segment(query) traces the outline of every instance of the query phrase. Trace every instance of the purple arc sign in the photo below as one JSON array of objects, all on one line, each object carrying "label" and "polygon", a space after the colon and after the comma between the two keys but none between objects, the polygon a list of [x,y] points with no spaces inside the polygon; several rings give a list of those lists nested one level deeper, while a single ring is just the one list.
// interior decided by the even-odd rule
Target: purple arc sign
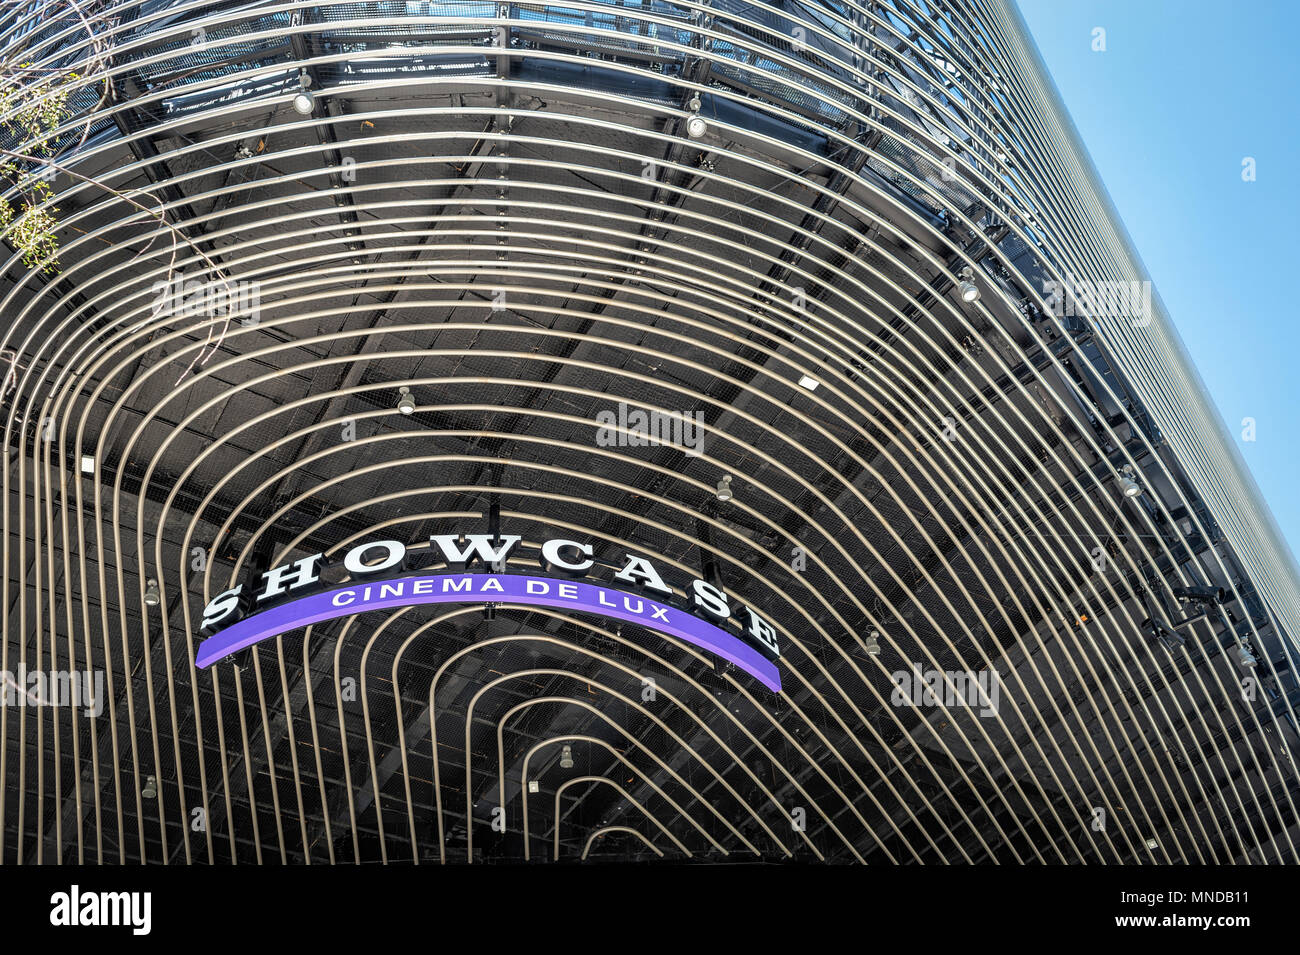
[{"label": "purple arc sign", "polygon": [[736,665],[776,693],[782,689],[777,666],[740,638],[685,611],[609,587],[545,577],[499,574],[449,574],[405,577],[354,584],[302,597],[244,618],[203,641],[198,648],[196,663],[201,669],[237,651],[283,633],[328,620],[370,611],[426,604],[488,602],[542,606],[582,611],[634,623],[695,645]]}]

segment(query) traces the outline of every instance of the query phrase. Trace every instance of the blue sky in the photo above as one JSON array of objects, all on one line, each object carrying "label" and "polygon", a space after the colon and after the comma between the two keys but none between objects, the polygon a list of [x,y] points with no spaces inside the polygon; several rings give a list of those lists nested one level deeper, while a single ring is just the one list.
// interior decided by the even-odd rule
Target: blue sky
[{"label": "blue sky", "polygon": [[[1300,549],[1300,505],[1295,490],[1300,441],[1300,369],[1295,363],[1300,337],[1295,288],[1300,287],[1300,176],[1300,110],[1295,92],[1300,83],[1293,41],[1300,23],[1300,3],[1290,0],[1256,0],[1237,10],[1201,0],[1016,0],[1040,51],[1173,322],[1293,551]],[[1242,182],[1242,160],[1256,159],[1256,182]],[[1242,418],[1256,420],[1256,441],[1242,441]],[[1093,29],[1105,29],[1106,51],[1093,52]]]}]

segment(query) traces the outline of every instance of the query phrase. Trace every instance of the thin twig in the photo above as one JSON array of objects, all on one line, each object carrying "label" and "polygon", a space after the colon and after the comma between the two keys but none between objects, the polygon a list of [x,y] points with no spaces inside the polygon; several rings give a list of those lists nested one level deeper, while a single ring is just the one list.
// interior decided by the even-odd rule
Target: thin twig
[{"label": "thin twig", "polygon": [[[89,184],[129,204],[152,218],[170,234],[172,245],[166,275],[168,287],[174,278],[177,256],[178,240],[191,248],[213,274],[218,277],[233,300],[234,290],[222,269],[201,247],[168,219],[164,201],[149,190],[141,189],[133,192],[149,197],[158,208],[151,208],[135,200],[132,196],[97,179],[76,172],[67,166],[46,157],[0,147],[0,155],[29,164],[59,171],[73,179]],[[83,85],[104,84],[99,101],[87,112],[80,138],[73,152],[80,150],[86,142],[96,114],[115,99],[114,86],[108,73],[111,60],[109,48],[99,37],[78,0],[57,0],[71,8],[85,31],[87,39],[86,63],[89,69]],[[48,75],[31,83],[28,103],[40,99],[56,89],[51,77],[68,75],[68,71],[25,64],[16,68],[0,67],[6,82],[23,83],[34,73],[48,71]],[[214,328],[210,325],[205,343],[176,380],[177,385],[196,367],[202,367],[220,348],[229,330],[231,317],[228,313],[219,333],[213,341]],[[32,135],[27,144],[40,146],[49,138],[50,130],[42,136]],[[31,214],[36,207],[29,202],[23,216]],[[154,241],[152,237],[138,255],[147,251]],[[12,375],[18,356],[14,354],[10,370]],[[24,191],[20,180],[14,184],[20,192]],[[47,91],[39,90],[42,84],[48,87]],[[152,316],[159,314],[156,307]]]}]

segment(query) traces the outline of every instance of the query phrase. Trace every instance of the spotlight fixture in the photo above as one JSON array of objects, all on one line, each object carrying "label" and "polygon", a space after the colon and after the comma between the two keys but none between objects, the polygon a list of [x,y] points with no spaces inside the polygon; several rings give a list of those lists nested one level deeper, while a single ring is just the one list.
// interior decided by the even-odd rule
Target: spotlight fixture
[{"label": "spotlight fixture", "polygon": [[1241,666],[1245,668],[1253,668],[1257,666],[1258,662],[1256,658],[1251,651],[1248,645],[1244,643],[1240,643],[1238,647],[1238,659]]},{"label": "spotlight fixture", "polygon": [[83,474],[94,474],[95,470],[95,460],[93,456],[89,455],[82,455],[80,462],[80,469]]},{"label": "spotlight fixture", "polygon": [[397,410],[404,415],[409,415],[414,413],[416,407],[408,387],[403,386],[399,390],[399,400],[397,406]]},{"label": "spotlight fixture", "polygon": [[157,792],[156,777],[153,775],[147,775],[145,783],[140,794],[145,798],[150,799],[156,798]]},{"label": "spotlight fixture", "polygon": [[1146,847],[1150,850],[1154,851],[1159,848],[1159,844],[1157,840],[1153,838],[1146,839]]},{"label": "spotlight fixture", "polygon": [[560,768],[568,770],[574,768],[574,762],[572,754],[572,747],[567,744],[563,746],[559,763]]},{"label": "spotlight fixture", "polygon": [[732,477],[729,475],[724,475],[722,479],[717,483],[716,490],[717,500],[725,502],[730,501],[734,496],[731,485]]},{"label": "spotlight fixture", "polygon": [[144,595],[144,603],[151,607],[159,605],[161,601],[160,591],[156,580],[152,579],[148,579],[146,583],[146,587]]},{"label": "spotlight fixture", "polygon": [[699,139],[705,136],[708,131],[708,124],[704,119],[698,116],[692,116],[687,120],[686,129],[688,137],[694,139]]},{"label": "spotlight fixture", "polygon": [[961,280],[958,285],[960,296],[963,302],[970,303],[977,301],[980,297],[980,291],[973,281],[974,274],[971,266],[964,266],[959,273],[959,277]]},{"label": "spotlight fixture", "polygon": [[819,385],[819,382],[815,379],[807,375],[802,375],[799,381],[800,386],[814,392]]},{"label": "spotlight fixture", "polygon": [[1118,480],[1118,484],[1124,496],[1131,499],[1136,498],[1142,494],[1142,487],[1135,481],[1136,473],[1131,465],[1125,465],[1120,474]]},{"label": "spotlight fixture", "polygon": [[865,646],[867,653],[872,656],[879,656],[881,652],[881,647],[879,641],[879,636],[878,631],[873,630],[866,639]]},{"label": "spotlight fixture", "polygon": [[540,792],[539,780],[533,779],[528,781],[528,792],[531,794],[536,794]]},{"label": "spotlight fixture", "polygon": [[299,77],[300,88],[293,97],[292,104],[295,111],[303,115],[311,115],[314,110],[314,97],[308,88],[311,83],[310,77],[304,70]]}]

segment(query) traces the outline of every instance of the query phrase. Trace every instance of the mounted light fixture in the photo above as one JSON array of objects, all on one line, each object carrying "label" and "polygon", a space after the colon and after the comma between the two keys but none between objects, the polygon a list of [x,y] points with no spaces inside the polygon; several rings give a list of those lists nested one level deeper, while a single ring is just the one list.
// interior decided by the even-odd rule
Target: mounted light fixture
[{"label": "mounted light fixture", "polygon": [[879,641],[879,636],[878,631],[873,630],[866,639],[865,644],[865,648],[867,653],[872,656],[879,656],[881,652],[881,647]]},{"label": "mounted light fixture", "polygon": [[80,462],[80,469],[83,474],[94,474],[95,470],[95,460],[93,456],[89,455],[82,455]]},{"label": "mounted light fixture", "polygon": [[717,483],[716,490],[717,500],[725,502],[730,501],[734,496],[733,490],[731,486],[732,477],[729,475],[724,475],[722,479]]},{"label": "mounted light fixture", "polygon": [[1238,659],[1241,666],[1245,668],[1253,668],[1257,666],[1258,661],[1247,644],[1241,642],[1238,647]]},{"label": "mounted light fixture", "polygon": [[974,274],[971,266],[965,266],[958,272],[960,280],[958,285],[959,293],[963,302],[972,303],[980,299],[980,291],[973,281]]},{"label": "mounted light fixture", "polygon": [[1135,479],[1136,473],[1131,465],[1125,465],[1121,471],[1118,480],[1118,484],[1124,496],[1131,499],[1136,498],[1142,494],[1142,489]]},{"label": "mounted light fixture", "polygon": [[687,119],[685,129],[688,137],[694,139],[701,139],[708,131],[708,123],[698,115],[702,104],[698,95],[694,95],[687,103],[687,108],[691,114]]},{"label": "mounted light fixture", "polygon": [[311,115],[314,110],[314,98],[309,89],[311,78],[305,71],[301,71],[299,79],[299,89],[295,94],[292,101],[293,109],[303,115]]},{"label": "mounted light fixture", "polygon": [[149,799],[157,798],[157,790],[156,777],[153,775],[148,775],[144,786],[142,789],[141,794],[144,798]]},{"label": "mounted light fixture", "polygon": [[152,579],[148,579],[146,583],[146,587],[144,595],[144,603],[151,607],[160,605],[161,600],[160,591],[156,580]]},{"label": "mounted light fixture", "polygon": [[574,768],[574,762],[572,754],[572,747],[567,744],[563,746],[559,763],[560,768],[568,770]]},{"label": "mounted light fixture", "polygon": [[399,400],[397,406],[397,410],[404,415],[409,415],[414,413],[416,406],[408,387],[403,386],[399,390]]},{"label": "mounted light fixture", "polygon": [[801,375],[799,382],[800,386],[814,392],[819,385],[819,382],[815,379],[807,375]]}]

